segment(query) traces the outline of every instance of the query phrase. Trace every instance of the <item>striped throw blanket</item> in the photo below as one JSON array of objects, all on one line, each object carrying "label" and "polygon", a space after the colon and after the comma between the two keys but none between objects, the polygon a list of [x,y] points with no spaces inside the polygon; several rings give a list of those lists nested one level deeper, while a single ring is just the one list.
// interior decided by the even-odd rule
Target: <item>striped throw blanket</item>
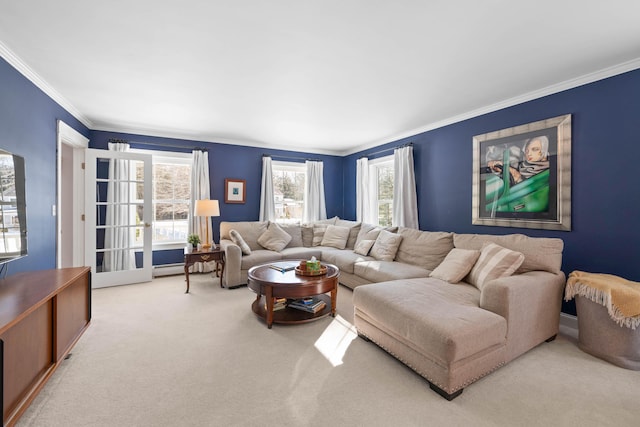
[{"label": "striped throw blanket", "polygon": [[606,307],[611,318],[619,325],[634,329],[640,325],[640,283],[627,280],[614,275],[573,271],[569,276],[565,290],[565,301],[569,301],[577,295],[587,298]]}]

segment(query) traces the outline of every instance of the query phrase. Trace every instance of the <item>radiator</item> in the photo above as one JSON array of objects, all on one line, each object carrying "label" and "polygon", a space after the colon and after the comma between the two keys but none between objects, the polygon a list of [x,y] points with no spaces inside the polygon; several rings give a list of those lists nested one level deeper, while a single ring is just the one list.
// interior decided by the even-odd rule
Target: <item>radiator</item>
[{"label": "radiator", "polygon": [[173,264],[165,264],[161,265],[153,266],[153,277],[158,277],[163,276],[184,274],[184,263],[175,263]]}]

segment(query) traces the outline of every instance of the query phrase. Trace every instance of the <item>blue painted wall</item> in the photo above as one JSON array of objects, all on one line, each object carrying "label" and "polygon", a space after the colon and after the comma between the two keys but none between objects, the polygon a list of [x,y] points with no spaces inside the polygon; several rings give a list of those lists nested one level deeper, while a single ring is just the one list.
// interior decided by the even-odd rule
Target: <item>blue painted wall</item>
[{"label": "blue painted wall", "polygon": [[[279,156],[323,159],[325,166],[326,201],[329,215],[351,219],[355,218],[355,162],[358,157],[409,142],[414,144],[421,229],[474,233],[504,234],[518,232],[533,236],[560,237],[565,243],[563,270],[567,273],[576,270],[612,273],[640,282],[640,244],[640,227],[635,223],[640,216],[640,193],[637,176],[637,160],[640,156],[640,119],[640,69],[457,123],[345,157],[329,156],[297,152],[96,131],[91,131],[0,58],[0,148],[25,157],[27,174],[26,186],[29,256],[10,264],[11,272],[55,268],[55,217],[50,213],[56,197],[56,120],[61,119],[90,139],[94,148],[105,148],[108,138],[128,139],[135,148],[136,142],[157,143],[160,150],[166,144],[182,147],[174,150],[187,152],[196,147],[209,148],[212,196],[223,200],[224,178],[247,179],[247,204],[221,205],[222,216],[214,221],[215,240],[220,220],[254,220],[258,218],[261,164],[262,153],[269,153],[277,160]],[[573,115],[572,174],[572,232],[564,232],[477,226],[471,225],[472,136],[569,113]],[[158,253],[153,262],[167,262]],[[565,306],[565,311],[572,312],[572,306]],[[390,150],[373,157],[390,154]]]},{"label": "blue painted wall", "polygon": [[[558,237],[564,240],[563,271],[567,274],[574,270],[614,274],[640,282],[640,225],[640,192],[638,175],[638,161],[640,154],[640,69],[430,131],[386,145],[391,148],[407,142],[413,142],[418,198],[420,229],[472,233],[506,234],[517,232],[533,236]],[[570,113],[572,118],[572,231],[568,232],[480,226],[471,225],[472,175],[472,136]],[[358,157],[381,150],[384,146],[351,155],[345,158],[344,196],[346,217],[355,217],[355,163]],[[575,313],[572,304],[565,304],[564,311]]]},{"label": "blue painted wall", "polygon": [[[179,152],[190,152],[194,149],[207,149],[209,154],[209,173],[211,184],[211,198],[220,200],[221,217],[212,218],[213,237],[215,241],[219,241],[219,225],[221,221],[249,221],[258,220],[259,215],[262,160],[263,154],[269,154],[275,160],[297,161],[303,163],[305,159],[322,160],[324,165],[325,197],[328,217],[343,216],[342,190],[343,186],[342,178],[343,162],[342,157],[299,152],[196,141],[99,131],[91,131],[90,144],[91,148],[106,149],[110,138],[127,140],[132,148],[151,149]],[[246,180],[246,204],[224,204],[224,182],[226,178]],[[174,251],[154,251],[154,265],[179,262],[182,260],[182,250]]]},{"label": "blue painted wall", "polygon": [[7,265],[9,274],[24,271],[49,269],[56,267],[56,218],[52,214],[52,208],[56,203],[56,161],[57,119],[62,120],[85,136],[89,135],[88,129],[58,104],[18,72],[0,57],[0,149],[25,157],[26,179],[26,187],[28,256],[11,262]]}]

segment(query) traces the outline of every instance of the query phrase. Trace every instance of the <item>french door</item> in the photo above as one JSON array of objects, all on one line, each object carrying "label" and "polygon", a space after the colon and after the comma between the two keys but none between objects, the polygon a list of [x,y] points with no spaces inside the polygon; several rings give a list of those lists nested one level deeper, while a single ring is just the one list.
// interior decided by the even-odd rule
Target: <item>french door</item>
[{"label": "french door", "polygon": [[85,232],[86,244],[85,263],[91,267],[93,288],[144,282],[152,280],[152,156],[144,154],[105,150],[87,149],[85,158],[86,186]]}]

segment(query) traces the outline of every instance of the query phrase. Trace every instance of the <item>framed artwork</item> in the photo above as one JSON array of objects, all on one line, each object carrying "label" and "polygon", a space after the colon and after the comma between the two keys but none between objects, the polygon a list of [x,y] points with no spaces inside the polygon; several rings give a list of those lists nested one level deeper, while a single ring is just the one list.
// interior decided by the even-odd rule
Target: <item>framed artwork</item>
[{"label": "framed artwork", "polygon": [[473,136],[472,220],[473,224],[482,225],[571,231],[571,115],[569,114],[480,135]]},{"label": "framed artwork", "polygon": [[246,181],[238,179],[225,179],[225,203],[245,203],[246,191]]}]

